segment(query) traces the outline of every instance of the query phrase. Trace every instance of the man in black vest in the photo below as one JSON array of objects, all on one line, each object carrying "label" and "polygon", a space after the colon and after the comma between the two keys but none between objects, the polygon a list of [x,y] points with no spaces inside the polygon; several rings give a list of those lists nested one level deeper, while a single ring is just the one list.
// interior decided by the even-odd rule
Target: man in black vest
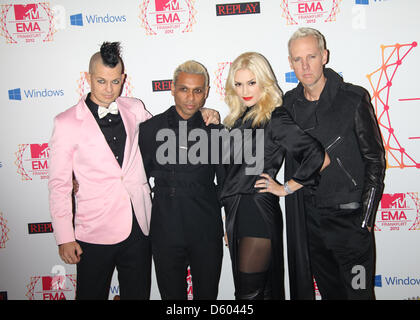
[{"label": "man in black vest", "polygon": [[[315,278],[318,288],[323,299],[374,299],[374,242],[372,230],[378,205],[384,188],[385,162],[385,153],[375,114],[368,94],[363,88],[347,83],[334,71],[324,67],[328,60],[328,52],[325,47],[325,40],[320,32],[311,28],[300,28],[291,37],[288,44],[290,65],[300,82],[296,88],[286,93],[283,103],[293,118],[303,129],[321,142],[329,155],[331,163],[321,174],[319,184],[316,189],[305,188],[285,198],[286,208],[291,295],[291,299],[310,299],[314,297],[313,277]],[[289,179],[294,170],[295,163],[291,156],[286,161],[285,178]]]},{"label": "man in black vest", "polygon": [[[158,285],[162,299],[187,300],[187,267],[190,266],[192,278],[194,299],[217,299],[223,252],[223,225],[221,217],[221,207],[218,200],[218,187],[214,183],[216,173],[219,185],[223,178],[223,166],[211,163],[210,132],[212,128],[220,128],[216,125],[206,126],[200,111],[208,95],[208,72],[199,62],[187,61],[179,66],[175,71],[171,89],[176,104],[166,111],[141,124],[139,143],[147,175],[154,178],[151,226],[152,251]],[[210,138],[203,144],[203,140],[191,141],[190,136],[201,133]],[[202,148],[196,149],[198,143]],[[207,155],[201,152],[209,151]]]}]

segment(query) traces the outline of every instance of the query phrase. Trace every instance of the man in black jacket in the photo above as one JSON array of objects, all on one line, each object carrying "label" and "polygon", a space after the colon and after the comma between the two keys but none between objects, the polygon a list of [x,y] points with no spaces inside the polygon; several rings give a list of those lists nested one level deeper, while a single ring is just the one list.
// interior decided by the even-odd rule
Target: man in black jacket
[{"label": "man in black jacket", "polygon": [[[317,189],[304,189],[286,197],[287,224],[290,278],[292,299],[313,299],[313,278],[315,278],[318,288],[323,299],[374,299],[374,241],[371,229],[374,224],[376,211],[384,188],[385,162],[385,154],[379,129],[374,111],[368,94],[363,88],[347,83],[334,71],[324,67],[328,60],[328,52],[325,47],[325,40],[320,32],[311,28],[300,28],[291,37],[288,44],[290,65],[300,82],[296,88],[286,93],[284,100],[284,105],[298,124],[308,133],[315,137],[322,143],[330,157],[332,163],[321,174]],[[295,162],[289,156],[286,160],[285,178],[289,179],[294,170]]]},{"label": "man in black jacket", "polygon": [[217,125],[206,126],[200,111],[207,97],[209,88],[208,72],[199,62],[187,61],[179,66],[175,71],[171,89],[176,104],[166,111],[141,124],[139,132],[139,144],[147,176],[154,178],[153,196],[150,235],[152,243],[152,251],[158,285],[162,299],[187,300],[187,266],[190,266],[192,278],[194,299],[208,299],[213,300],[217,298],[223,251],[223,226],[221,216],[221,207],[218,200],[218,187],[214,184],[215,174],[220,185],[224,175],[223,166],[211,163],[211,129],[220,129]]}]

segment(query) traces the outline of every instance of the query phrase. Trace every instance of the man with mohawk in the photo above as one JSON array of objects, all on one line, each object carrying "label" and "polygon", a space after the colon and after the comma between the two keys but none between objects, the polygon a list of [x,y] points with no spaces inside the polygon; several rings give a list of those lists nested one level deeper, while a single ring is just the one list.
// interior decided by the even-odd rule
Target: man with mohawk
[{"label": "man with mohawk", "polygon": [[[91,56],[87,78],[92,92],[81,98],[78,104],[56,116],[50,145],[49,188],[49,199],[53,228],[61,259],[67,264],[77,264],[77,278],[76,299],[107,299],[114,268],[118,270],[118,279],[121,299],[149,299],[151,278],[151,249],[148,235],[151,210],[150,192],[138,144],[138,136],[139,124],[151,117],[140,100],[120,96],[125,77],[123,62],[120,55],[120,43],[103,42],[100,51]],[[72,204],[73,172],[79,186],[76,196],[77,204],[73,221]]]}]

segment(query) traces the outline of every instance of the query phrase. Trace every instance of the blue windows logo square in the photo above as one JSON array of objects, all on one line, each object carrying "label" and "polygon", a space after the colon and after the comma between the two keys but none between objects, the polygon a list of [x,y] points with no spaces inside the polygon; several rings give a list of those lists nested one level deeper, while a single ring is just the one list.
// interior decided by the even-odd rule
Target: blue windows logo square
[{"label": "blue windows logo square", "polygon": [[14,89],[8,90],[9,100],[22,100],[21,95],[21,89],[19,88]]},{"label": "blue windows logo square", "polygon": [[375,275],[374,282],[374,286],[377,287],[382,287],[382,276],[380,275]]},{"label": "blue windows logo square", "polygon": [[70,24],[76,26],[83,26],[83,16],[80,12],[80,14],[71,15],[70,18]]},{"label": "blue windows logo square", "polygon": [[285,81],[288,83],[297,83],[299,82],[294,72],[292,71],[293,72],[289,72],[285,73]]},{"label": "blue windows logo square", "polygon": [[364,5],[369,5],[369,0],[355,0],[355,4]]}]

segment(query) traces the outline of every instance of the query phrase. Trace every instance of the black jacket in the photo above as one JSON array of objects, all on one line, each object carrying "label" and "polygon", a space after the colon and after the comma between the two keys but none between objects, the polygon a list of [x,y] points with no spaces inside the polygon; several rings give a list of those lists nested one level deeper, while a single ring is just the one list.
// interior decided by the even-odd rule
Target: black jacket
[{"label": "black jacket", "polygon": [[[383,192],[386,165],[384,148],[376,117],[368,93],[363,88],[344,82],[342,78],[332,70],[327,68],[323,71],[327,81],[312,115],[307,118],[303,117],[303,109],[305,102],[303,94],[303,87],[300,83],[296,88],[286,93],[284,97],[284,105],[296,122],[309,134],[319,140],[330,157],[331,163],[321,174],[321,178],[317,188],[310,190],[305,188],[285,198],[286,212],[286,223],[288,243],[288,258],[292,299],[308,299],[313,298],[313,282],[312,275],[308,267],[309,263],[306,238],[306,224],[303,203],[303,194],[313,193],[318,206],[330,207],[353,202],[361,203],[364,215],[363,220],[365,226],[370,226],[374,224],[377,208]],[[285,167],[285,181],[291,177],[297,165],[291,156],[287,155]]]},{"label": "black jacket", "polygon": [[[186,237],[191,241],[212,240],[220,240],[223,235],[223,224],[221,216],[221,205],[219,201],[219,192],[224,176],[224,166],[210,163],[211,149],[209,144],[208,152],[209,162],[192,164],[186,156],[196,146],[200,139],[196,141],[187,140],[187,136],[193,129],[202,129],[201,133],[205,131],[210,145],[211,129],[218,129],[222,126],[211,125],[206,126],[199,111],[186,121],[179,116],[174,106],[165,111],[140,124],[139,133],[139,144],[147,177],[154,177],[151,226],[150,234],[152,241],[160,241],[174,244],[183,243]],[[159,156],[168,159],[171,163],[163,164]],[[175,139],[171,141],[169,137],[173,135]],[[169,154],[172,147],[173,157]],[[215,176],[217,176],[217,186],[215,182]]]},{"label": "black jacket", "polygon": [[[327,82],[318,102],[315,113],[304,123],[300,123],[299,109],[303,102],[303,87],[300,83],[296,88],[286,93],[284,100],[284,105],[298,124],[308,133],[320,141],[331,159],[331,163],[321,174],[319,186],[313,192],[318,206],[326,207],[353,202],[362,203],[366,224],[372,226],[384,186],[383,182],[386,168],[384,147],[374,111],[368,94],[363,88],[344,82],[340,76],[331,69],[324,69]],[[285,165],[289,167],[290,162]]]}]

